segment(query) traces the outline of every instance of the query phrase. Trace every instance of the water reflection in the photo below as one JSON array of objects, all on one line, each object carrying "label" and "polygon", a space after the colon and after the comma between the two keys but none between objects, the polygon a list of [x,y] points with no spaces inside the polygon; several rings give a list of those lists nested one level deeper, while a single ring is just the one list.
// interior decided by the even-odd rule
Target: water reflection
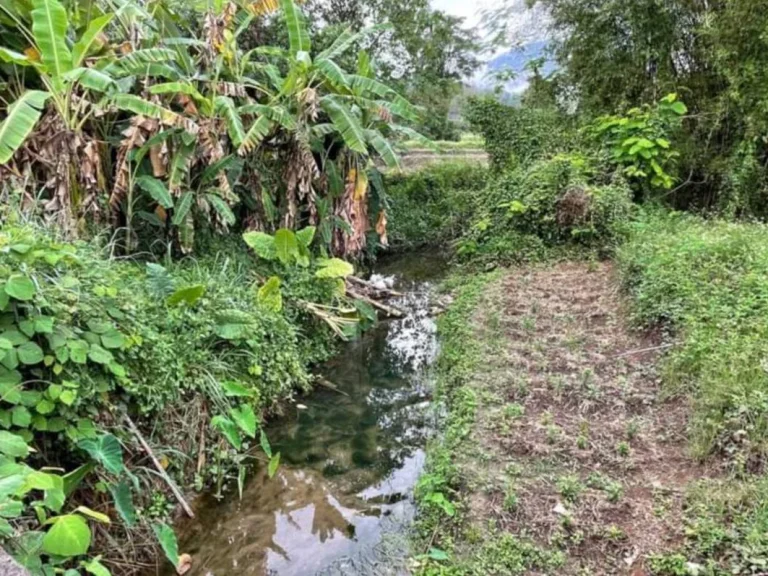
[{"label": "water reflection", "polygon": [[208,497],[198,503],[198,520],[181,527],[181,551],[193,555],[192,575],[223,576],[233,574],[256,575],[366,574],[391,575],[403,573],[407,547],[403,529],[413,517],[412,490],[425,461],[423,450],[431,425],[429,368],[437,353],[434,322],[429,313],[429,284],[423,280],[436,270],[435,261],[422,259],[392,263],[400,272],[394,279],[397,289],[408,293],[397,304],[408,311],[405,319],[382,323],[360,340],[350,344],[323,371],[342,393],[323,389],[302,400],[307,410],[298,410],[268,430],[275,450],[281,451],[283,466],[271,481],[261,469],[248,482],[241,501],[235,496],[219,503]]}]

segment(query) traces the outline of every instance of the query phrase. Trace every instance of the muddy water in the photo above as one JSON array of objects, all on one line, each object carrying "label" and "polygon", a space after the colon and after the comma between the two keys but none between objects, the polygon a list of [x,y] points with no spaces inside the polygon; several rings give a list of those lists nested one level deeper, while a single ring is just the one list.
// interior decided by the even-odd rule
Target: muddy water
[{"label": "muddy water", "polygon": [[394,287],[406,295],[393,303],[407,311],[405,319],[381,322],[357,342],[349,343],[322,372],[342,393],[322,389],[299,401],[303,406],[268,429],[274,450],[280,450],[282,465],[274,479],[268,479],[264,470],[253,471],[240,501],[235,493],[221,502],[209,497],[200,500],[195,521],[179,527],[181,551],[193,555],[193,568],[188,574],[206,576],[244,575],[263,576],[402,574],[406,572],[407,530],[414,513],[413,489],[424,462],[424,447],[432,424],[430,367],[437,353],[436,326],[429,313],[431,284],[444,270],[444,262],[437,256],[414,254],[386,262],[377,268],[377,274],[394,282]]}]

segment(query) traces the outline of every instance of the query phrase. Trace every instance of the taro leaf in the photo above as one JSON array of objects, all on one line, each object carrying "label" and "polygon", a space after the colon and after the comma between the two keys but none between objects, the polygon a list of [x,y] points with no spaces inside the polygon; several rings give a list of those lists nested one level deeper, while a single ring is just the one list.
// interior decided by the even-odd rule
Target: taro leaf
[{"label": "taro leaf", "polygon": [[236,408],[230,410],[230,415],[239,428],[250,438],[255,438],[256,433],[257,421],[253,408],[247,404],[243,404]]},{"label": "taro leaf", "polygon": [[24,275],[16,274],[10,277],[6,282],[5,287],[6,294],[20,301],[27,301],[32,299],[36,292],[36,288],[35,285],[30,278]]},{"label": "taro leaf", "polygon": [[277,257],[275,241],[274,237],[262,232],[248,232],[243,234],[243,238],[247,245],[261,258],[267,260],[275,260]]},{"label": "taro leaf", "polygon": [[124,469],[122,449],[119,442],[116,437],[111,434],[104,434],[97,438],[89,438],[81,440],[77,445],[86,451],[96,461],[103,465],[105,469],[114,474],[120,474]]},{"label": "taro leaf", "polygon": [[130,486],[125,480],[115,485],[110,485],[109,489],[114,500],[116,510],[125,523],[129,527],[135,525],[136,521],[136,513],[133,502],[131,490]]},{"label": "taro leaf", "polygon": [[29,452],[29,448],[27,444],[19,435],[4,431],[0,431],[0,453],[16,458],[23,458],[27,456]]},{"label": "taro leaf", "polygon": [[99,364],[110,364],[114,359],[112,353],[106,350],[97,344],[92,344],[88,353],[88,358],[92,361]]},{"label": "taro leaf", "polygon": [[0,479],[0,498],[4,498],[15,494],[25,485],[25,476],[21,473],[13,473]]},{"label": "taro leaf", "polygon": [[277,313],[281,311],[283,306],[282,295],[280,289],[280,278],[276,276],[273,276],[262,286],[258,289],[257,297],[258,303],[268,310]]},{"label": "taro leaf", "polygon": [[179,562],[178,545],[176,536],[172,528],[163,523],[157,523],[152,525],[153,530],[167,558],[174,566],[178,566]]},{"label": "taro leaf", "polygon": [[212,418],[211,425],[218,429],[230,443],[233,447],[239,450],[242,445],[242,440],[236,426],[229,418],[220,415]]},{"label": "taro leaf", "polygon": [[193,286],[185,287],[175,291],[172,295],[167,298],[167,305],[174,306],[182,302],[184,302],[191,306],[195,304],[205,293],[205,286],[201,285],[195,285]]},{"label": "taro leaf", "polygon": [[30,341],[20,346],[16,350],[18,359],[22,364],[29,365],[39,364],[43,361],[44,357],[43,351],[39,345]]},{"label": "taro leaf", "polygon": [[262,449],[267,456],[267,457],[272,458],[273,454],[272,455],[272,450],[267,435],[262,428],[260,431],[260,444]]},{"label": "taro leaf", "polygon": [[50,520],[56,521],[43,539],[42,548],[44,552],[58,556],[68,557],[86,554],[90,546],[91,538],[91,532],[87,523],[81,516],[74,514],[67,514]]},{"label": "taro leaf", "polygon": [[278,259],[284,264],[288,264],[298,253],[298,244],[296,236],[292,230],[286,229],[278,229],[275,234],[275,248]]},{"label": "taro leaf", "polygon": [[66,496],[70,495],[79,485],[86,476],[95,468],[95,464],[93,462],[89,462],[68,473],[63,476],[63,489]]},{"label": "taro leaf", "polygon": [[310,226],[296,232],[296,236],[299,243],[305,247],[309,248],[315,236],[316,231],[316,227]]},{"label": "taro leaf", "polygon": [[125,338],[123,334],[116,330],[112,329],[101,336],[101,342],[102,346],[106,349],[117,349],[122,348],[125,342]]},{"label": "taro leaf", "polygon": [[280,460],[280,454],[279,452],[270,458],[268,466],[268,474],[269,478],[273,478],[277,471],[279,466]]},{"label": "taro leaf", "polygon": [[220,384],[226,396],[231,397],[247,397],[252,395],[251,391],[240,383],[233,381],[225,381]]},{"label": "taro leaf", "polygon": [[346,278],[354,273],[354,267],[349,263],[343,260],[336,258],[318,260],[319,269],[314,273],[317,278],[325,279]]}]

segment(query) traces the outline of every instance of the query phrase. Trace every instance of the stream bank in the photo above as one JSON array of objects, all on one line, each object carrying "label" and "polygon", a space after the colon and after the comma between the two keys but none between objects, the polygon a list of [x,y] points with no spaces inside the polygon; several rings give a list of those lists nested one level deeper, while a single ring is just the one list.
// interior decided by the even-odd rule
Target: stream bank
[{"label": "stream bank", "polygon": [[378,265],[374,279],[394,288],[404,295],[391,303],[405,311],[404,318],[381,321],[358,340],[346,344],[338,356],[324,366],[320,373],[338,389],[318,388],[266,429],[274,451],[281,453],[281,465],[275,477],[269,480],[263,465],[247,481],[240,499],[234,486],[220,502],[210,495],[196,501],[196,520],[183,521],[178,527],[180,551],[192,555],[192,568],[187,574],[220,576],[228,574],[297,576],[307,574],[401,574],[407,572],[408,532],[415,513],[414,487],[424,465],[426,440],[434,428],[432,404],[432,364],[437,354],[436,326],[430,310],[433,282],[440,279],[446,264],[441,255],[417,253],[388,258]]}]

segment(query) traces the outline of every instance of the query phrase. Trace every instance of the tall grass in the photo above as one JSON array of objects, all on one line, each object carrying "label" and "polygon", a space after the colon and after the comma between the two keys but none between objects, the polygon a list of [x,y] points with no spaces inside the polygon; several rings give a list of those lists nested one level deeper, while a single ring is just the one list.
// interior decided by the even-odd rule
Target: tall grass
[{"label": "tall grass", "polygon": [[657,213],[643,218],[635,225],[629,242],[620,249],[618,259],[623,281],[632,298],[634,318],[643,325],[664,325],[674,336],[675,343],[665,365],[665,380],[672,393],[689,394],[694,404],[691,433],[694,450],[702,458],[714,453],[722,454],[741,471],[763,471],[768,454],[768,226],[756,223],[734,223],[716,220],[706,220],[686,215]]}]

